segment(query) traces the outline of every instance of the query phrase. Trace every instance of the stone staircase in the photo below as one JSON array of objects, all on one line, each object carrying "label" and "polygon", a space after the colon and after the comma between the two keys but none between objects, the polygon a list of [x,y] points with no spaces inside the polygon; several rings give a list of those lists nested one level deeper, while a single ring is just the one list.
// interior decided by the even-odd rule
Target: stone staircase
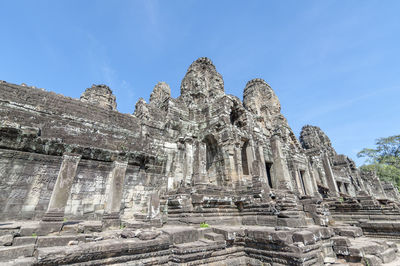
[{"label": "stone staircase", "polygon": [[393,262],[398,259],[398,250],[397,245],[393,242],[387,241],[380,239],[364,237],[361,228],[352,226],[344,226],[342,227],[336,227],[335,229],[336,236],[331,238],[333,246],[333,249],[339,259],[344,259],[350,263],[361,263],[364,265],[373,266],[386,265]]}]

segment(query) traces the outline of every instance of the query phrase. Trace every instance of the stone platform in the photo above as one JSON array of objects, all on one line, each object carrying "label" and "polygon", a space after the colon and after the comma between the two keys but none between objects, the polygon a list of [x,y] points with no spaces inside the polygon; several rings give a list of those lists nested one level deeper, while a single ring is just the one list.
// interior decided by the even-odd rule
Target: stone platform
[{"label": "stone platform", "polygon": [[35,234],[40,228],[40,224],[32,222],[12,222],[0,224],[1,245],[0,250],[0,264],[5,265],[52,265],[56,264],[93,265],[131,265],[135,264],[158,265],[279,265],[391,265],[399,260],[397,243],[364,236],[360,227],[348,226],[324,227],[318,226],[310,226],[306,228],[273,227],[261,226],[239,226],[223,225],[204,228],[193,226],[166,225],[161,228],[134,229],[124,228],[101,231],[101,224],[94,222],[70,222],[65,224],[61,230],[42,237]]}]

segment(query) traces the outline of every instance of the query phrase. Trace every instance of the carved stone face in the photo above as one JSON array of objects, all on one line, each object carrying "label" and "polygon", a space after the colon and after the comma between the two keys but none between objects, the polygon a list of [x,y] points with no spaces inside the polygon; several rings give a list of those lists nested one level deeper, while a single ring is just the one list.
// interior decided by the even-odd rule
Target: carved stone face
[{"label": "carved stone face", "polygon": [[278,98],[272,89],[264,80],[260,79],[255,79],[248,82],[245,89],[244,96],[244,104],[248,110],[260,116],[267,117],[279,114],[281,109],[280,103]]},{"label": "carved stone face", "polygon": [[93,104],[97,105],[103,108],[111,110],[116,110],[116,98],[112,93],[111,89],[107,86],[105,85],[92,85],[92,87],[91,88],[87,88],[85,92],[80,97],[81,101],[85,102],[89,102]]},{"label": "carved stone face", "polygon": [[262,113],[268,112],[268,115],[274,115],[279,114],[281,110],[281,106],[278,98],[271,88],[267,85],[263,85],[258,89],[259,91],[260,111],[264,112]]},{"label": "carved stone face", "polygon": [[181,96],[185,99],[196,102],[200,100],[211,99],[215,98],[218,95],[223,95],[224,91],[224,85],[222,77],[216,70],[215,66],[212,63],[208,58],[200,58],[191,64],[182,82],[181,87]]}]

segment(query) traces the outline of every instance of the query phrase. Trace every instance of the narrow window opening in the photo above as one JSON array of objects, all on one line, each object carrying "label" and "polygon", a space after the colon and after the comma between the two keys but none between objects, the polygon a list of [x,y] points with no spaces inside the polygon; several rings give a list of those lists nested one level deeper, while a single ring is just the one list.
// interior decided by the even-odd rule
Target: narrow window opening
[{"label": "narrow window opening", "polygon": [[239,116],[236,110],[232,108],[230,115],[230,121],[233,126],[237,120],[238,120]]},{"label": "narrow window opening", "polygon": [[272,163],[266,162],[265,161],[267,175],[268,183],[269,187],[272,188],[273,188],[272,182],[272,178],[271,173]]},{"label": "narrow window opening", "polygon": [[348,194],[349,194],[349,190],[348,186],[349,184],[348,183],[344,183],[345,192]]},{"label": "narrow window opening", "polygon": [[304,175],[305,171],[303,170],[298,171],[300,172],[300,179],[301,185],[305,195],[307,194],[304,182]]},{"label": "narrow window opening", "polygon": [[343,192],[341,190],[341,182],[336,182],[339,192]]},{"label": "narrow window opening", "polygon": [[249,175],[249,169],[248,165],[247,150],[248,142],[246,142],[243,146],[241,151],[242,163],[242,167],[243,175]]}]

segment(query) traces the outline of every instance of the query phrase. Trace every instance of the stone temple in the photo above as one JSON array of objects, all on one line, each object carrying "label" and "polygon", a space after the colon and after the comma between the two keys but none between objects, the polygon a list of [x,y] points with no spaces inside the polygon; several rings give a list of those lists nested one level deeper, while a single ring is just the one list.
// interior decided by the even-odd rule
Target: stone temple
[{"label": "stone temple", "polygon": [[191,64],[181,84],[181,95],[177,98],[171,97],[170,87],[162,81],[154,87],[149,102],[139,99],[133,114],[121,114],[116,109],[116,98],[107,85],[94,85],[86,90],[78,100],[33,87],[0,81],[0,265],[274,265],[400,265],[397,243],[400,238],[400,197],[396,188],[379,180],[373,172],[361,173],[349,157],[336,153],[329,139],[319,127],[305,125],[298,140],[281,112],[279,98],[263,79],[250,79],[243,91],[243,101],[236,96],[225,94],[223,79],[209,58],[200,58]]}]

